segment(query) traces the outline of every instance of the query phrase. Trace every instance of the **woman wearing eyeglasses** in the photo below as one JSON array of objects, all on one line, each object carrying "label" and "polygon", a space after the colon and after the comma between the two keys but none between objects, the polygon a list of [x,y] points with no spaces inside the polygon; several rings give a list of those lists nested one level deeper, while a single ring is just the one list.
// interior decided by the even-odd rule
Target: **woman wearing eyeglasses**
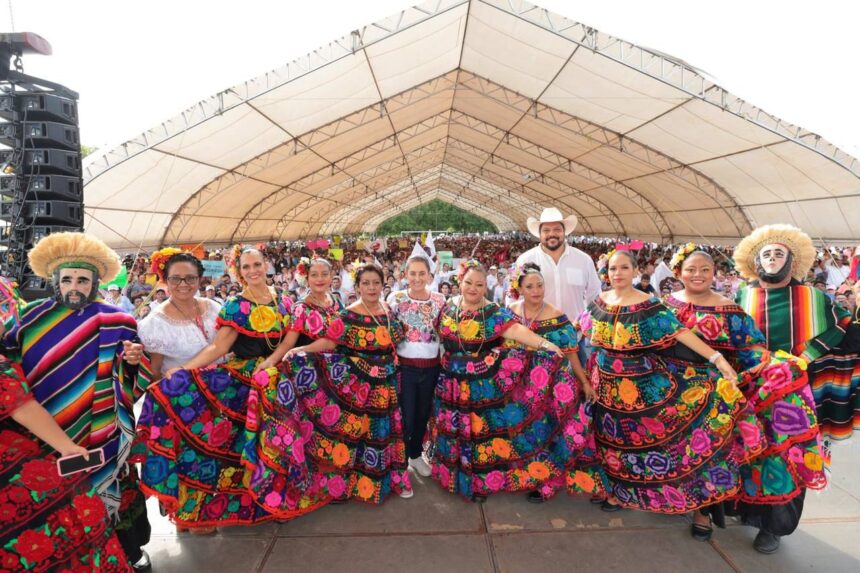
[{"label": "woman wearing eyeglasses", "polygon": [[213,341],[216,331],[216,320],[221,307],[213,300],[195,297],[203,271],[202,263],[190,253],[178,252],[165,257],[162,250],[152,256],[153,270],[170,288],[170,297],[139,323],[139,335],[146,349],[150,354],[153,379],[162,378],[162,372],[182,365]]}]

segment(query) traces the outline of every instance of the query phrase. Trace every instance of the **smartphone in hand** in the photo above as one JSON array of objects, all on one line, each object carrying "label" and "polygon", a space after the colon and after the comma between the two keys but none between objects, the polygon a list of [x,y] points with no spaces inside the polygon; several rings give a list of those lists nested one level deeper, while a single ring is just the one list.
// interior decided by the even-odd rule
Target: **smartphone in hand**
[{"label": "smartphone in hand", "polygon": [[104,464],[104,453],[102,448],[92,450],[88,450],[89,459],[85,459],[82,454],[76,454],[59,458],[57,461],[57,468],[60,476],[66,476],[98,467]]}]

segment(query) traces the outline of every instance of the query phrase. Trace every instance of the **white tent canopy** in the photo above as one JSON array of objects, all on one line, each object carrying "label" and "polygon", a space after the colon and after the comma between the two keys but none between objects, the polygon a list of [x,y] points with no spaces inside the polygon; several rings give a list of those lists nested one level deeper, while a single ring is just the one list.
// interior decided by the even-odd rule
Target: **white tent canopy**
[{"label": "white tent canopy", "polygon": [[441,0],[424,3],[356,31],[278,69],[216,94],[122,145],[90,160],[85,170],[86,229],[118,248],[148,248],[168,244],[244,242],[372,232],[388,217],[438,198],[487,218],[501,230],[524,229],[526,218],[551,205],[579,216],[578,232],[659,241],[733,242],[758,225],[777,222],[796,223],[816,239],[846,241],[860,237],[860,162],[813,133],[789,124],[728,93],[681,60],[618,39],[525,2],[513,0]]}]

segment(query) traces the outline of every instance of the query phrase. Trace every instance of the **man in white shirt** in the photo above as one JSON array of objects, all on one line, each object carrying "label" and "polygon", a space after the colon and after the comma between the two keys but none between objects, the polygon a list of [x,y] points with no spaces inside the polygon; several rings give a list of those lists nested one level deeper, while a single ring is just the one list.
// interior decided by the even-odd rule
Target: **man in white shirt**
[{"label": "man in white shirt", "polygon": [[486,283],[488,294],[488,298],[491,298],[498,280],[496,276],[498,269],[496,265],[489,266],[488,272],[486,278]]},{"label": "man in white shirt", "polygon": [[129,314],[133,314],[134,307],[130,300],[125,295],[121,294],[120,287],[115,284],[112,284],[107,287],[107,292],[104,298],[105,302],[121,308],[125,312]]},{"label": "man in white shirt", "polygon": [[594,263],[588,254],[567,244],[565,239],[575,228],[578,219],[573,215],[565,218],[557,208],[552,207],[544,209],[539,220],[532,217],[528,217],[527,224],[530,233],[540,239],[539,245],[523,253],[516,261],[518,267],[530,262],[538,265],[544,278],[545,290],[545,300],[562,310],[571,321],[575,321],[589,303],[595,299],[601,290],[601,285]]}]

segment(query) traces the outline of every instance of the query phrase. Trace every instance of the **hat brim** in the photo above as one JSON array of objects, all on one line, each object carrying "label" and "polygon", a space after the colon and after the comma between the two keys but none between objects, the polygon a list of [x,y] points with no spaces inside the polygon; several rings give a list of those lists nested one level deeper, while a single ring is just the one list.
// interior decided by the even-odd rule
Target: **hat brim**
[{"label": "hat brim", "polygon": [[559,222],[563,224],[565,231],[565,236],[568,236],[576,227],[578,220],[575,215],[570,215],[562,220],[554,221],[544,221],[542,222],[538,219],[533,217],[529,217],[526,224],[529,232],[535,237],[540,238],[540,225],[543,223]]}]

